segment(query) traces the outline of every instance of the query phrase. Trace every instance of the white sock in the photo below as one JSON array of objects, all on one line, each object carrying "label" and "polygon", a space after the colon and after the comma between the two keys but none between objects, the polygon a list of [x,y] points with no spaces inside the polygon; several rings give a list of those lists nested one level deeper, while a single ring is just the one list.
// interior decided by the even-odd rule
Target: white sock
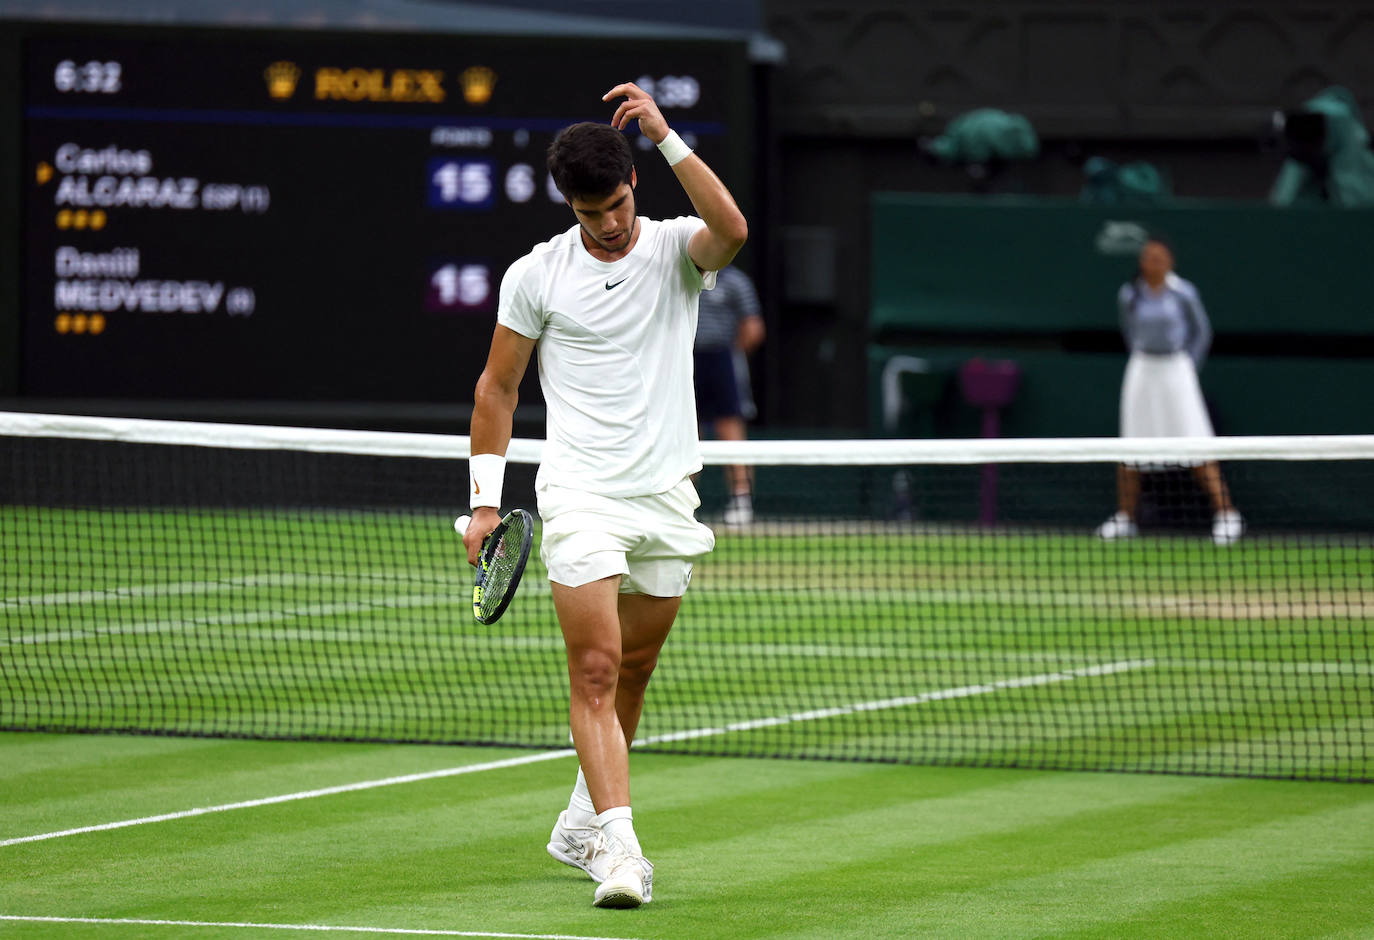
[{"label": "white sock", "polygon": [[568,805],[566,818],[569,826],[581,828],[593,825],[596,816],[596,812],[588,790],[584,774],[579,766],[575,787],[572,792]]},{"label": "white sock", "polygon": [[642,850],[633,828],[631,807],[627,806],[621,806],[609,809],[595,817],[595,823],[599,826],[609,835],[621,841],[633,855],[643,855]]}]

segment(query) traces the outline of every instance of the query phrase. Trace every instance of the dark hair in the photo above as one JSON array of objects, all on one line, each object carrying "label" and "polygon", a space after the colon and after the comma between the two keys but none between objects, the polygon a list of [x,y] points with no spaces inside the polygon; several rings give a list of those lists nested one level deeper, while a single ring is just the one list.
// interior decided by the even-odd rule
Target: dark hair
[{"label": "dark hair", "polygon": [[1173,257],[1174,253],[1173,245],[1168,237],[1158,232],[1149,232],[1142,244],[1142,248],[1147,245],[1152,243],[1162,245]]},{"label": "dark hair", "polygon": [[[1174,250],[1172,245],[1168,238],[1156,232],[1152,232],[1147,234],[1144,240],[1141,244],[1141,252],[1147,246],[1151,244],[1157,244],[1164,248],[1169,254],[1172,259],[1174,256]],[[1137,262],[1135,277],[1136,281],[1143,276],[1143,272]]]},{"label": "dark hair", "polygon": [[630,183],[633,172],[633,156],[628,142],[623,134],[606,123],[583,122],[567,126],[557,134],[547,153],[547,166],[559,191],[569,200],[577,197],[592,198],[610,195],[623,183]]},{"label": "dark hair", "polygon": [[[1139,302],[1141,290],[1140,285],[1143,278],[1143,271],[1138,262],[1135,274],[1130,282],[1131,294],[1129,305],[1130,312],[1134,313]],[[1149,232],[1141,245],[1142,253],[1145,246],[1152,244],[1158,244],[1168,252],[1171,258],[1174,257],[1174,248],[1167,237],[1157,232]]]}]

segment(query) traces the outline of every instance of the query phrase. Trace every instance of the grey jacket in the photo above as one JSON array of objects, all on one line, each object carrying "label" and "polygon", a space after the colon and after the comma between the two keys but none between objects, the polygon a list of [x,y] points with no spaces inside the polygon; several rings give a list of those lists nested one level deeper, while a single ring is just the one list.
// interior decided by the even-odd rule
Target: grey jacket
[{"label": "grey jacket", "polygon": [[1128,350],[1154,354],[1168,354],[1183,350],[1188,353],[1197,369],[1201,370],[1212,340],[1212,328],[1198,291],[1192,283],[1172,273],[1167,276],[1163,290],[1157,295],[1140,279],[1124,284],[1118,294],[1118,306],[1122,333]]}]

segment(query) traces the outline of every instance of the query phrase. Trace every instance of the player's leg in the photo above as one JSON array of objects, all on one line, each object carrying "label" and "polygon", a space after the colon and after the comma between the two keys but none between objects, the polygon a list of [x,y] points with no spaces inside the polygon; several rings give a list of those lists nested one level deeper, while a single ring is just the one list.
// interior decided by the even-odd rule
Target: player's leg
[{"label": "player's leg", "polygon": [[[633,741],[643,706],[645,691],[680,604],[680,597],[653,597],[640,594],[621,594],[619,600],[622,644],[621,665],[616,692],[616,710],[627,745]],[[584,771],[580,769],[566,812],[561,814],[550,840],[549,851],[556,859],[584,870],[598,882],[604,877],[604,872],[588,864],[587,846],[595,837],[597,811],[591,797]]]},{"label": "player's leg", "polygon": [[[596,813],[629,803],[627,750],[637,728],[643,705],[645,692],[681,602],[681,597],[655,597],[639,594],[619,594],[616,611],[618,633],[613,643],[605,616],[605,594],[614,592],[618,577],[575,589],[554,584],[555,603],[563,627],[568,657],[571,690],[570,723],[588,793]],[[607,675],[613,661],[617,665],[613,683]]]},{"label": "player's leg", "polygon": [[[680,596],[662,597],[628,593],[620,595],[618,606],[620,622],[622,651],[615,697],[615,709],[627,749],[637,729],[644,702],[645,691],[680,605]],[[604,835],[584,868],[599,884],[594,896],[594,904],[604,907],[632,907],[652,900],[653,865],[644,856],[634,829],[628,797],[624,803],[605,808],[596,802],[597,815],[591,819],[593,838],[598,830]],[[579,789],[587,777],[583,773],[579,778]],[[579,796],[576,788],[572,799],[575,804]]]},{"label": "player's leg", "polygon": [[660,597],[630,593],[620,595],[619,608],[622,642],[622,657],[616,696],[616,709],[620,724],[628,743],[633,741],[642,711],[646,689],[657,663],[660,652],[680,608],[681,597]]},{"label": "player's leg", "polygon": [[[619,603],[622,645],[622,662],[616,707],[627,742],[636,735],[647,689],[663,646],[679,611],[681,599],[691,580],[694,559],[712,550],[715,535],[693,517],[699,502],[693,486],[685,480],[671,491],[635,501],[634,512],[644,539],[626,558],[628,571],[623,578]],[[621,811],[609,810],[596,817],[611,840],[630,847],[629,858],[612,862],[595,898],[598,905],[613,906],[632,901],[637,893],[647,902],[652,897],[653,867],[638,849],[628,806]],[[606,821],[612,814],[623,817]]]},{"label": "player's leg", "polygon": [[[625,501],[615,506],[616,526],[635,534],[636,551],[620,556],[625,566],[616,603],[619,666],[615,691],[615,706],[628,768],[628,743],[636,733],[647,686],[691,578],[694,559],[712,550],[714,535],[693,517],[699,502],[692,484],[685,480],[668,493]],[[607,809],[599,795],[593,804],[589,784],[595,776],[590,768],[583,768],[566,812],[561,814],[548,846],[553,857],[582,869],[601,884],[595,896],[599,906],[628,906],[652,900],[653,866],[640,853],[627,798],[625,804]],[[588,856],[580,856],[561,842],[565,833],[574,841],[600,846]],[[587,829],[570,832],[567,820],[577,815],[580,803]]]},{"label": "player's leg", "polygon": [[617,604],[620,577],[600,579],[576,588],[552,582],[554,604],[565,640],[570,683],[570,723],[574,744],[594,807],[599,812],[629,803],[627,742],[616,711],[617,689],[621,665],[621,637]]},{"label": "player's leg", "polygon": [[[593,902],[602,907],[634,907],[651,900],[652,867],[643,857],[633,831],[629,806],[628,743],[617,716],[616,705],[621,663],[621,639],[617,597],[620,579],[617,575],[572,588],[552,581],[554,604],[565,640],[570,682],[570,724],[583,778],[597,814],[585,831],[589,839],[580,852],[566,851],[573,860],[565,859],[550,840],[550,853],[581,868],[599,882]],[[563,815],[553,833],[557,838],[567,815]]]}]

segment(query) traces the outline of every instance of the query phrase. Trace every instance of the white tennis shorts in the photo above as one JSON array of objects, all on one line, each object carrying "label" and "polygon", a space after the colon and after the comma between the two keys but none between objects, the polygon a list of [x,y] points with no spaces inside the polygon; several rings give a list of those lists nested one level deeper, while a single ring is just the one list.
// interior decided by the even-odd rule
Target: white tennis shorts
[{"label": "white tennis shorts", "polygon": [[693,517],[700,500],[690,479],[684,479],[671,490],[650,496],[618,498],[548,485],[538,488],[537,502],[543,525],[541,556],[551,581],[574,588],[609,576],[622,575],[620,592],[663,597],[681,597],[690,582],[694,561],[714,548],[714,532]]}]

